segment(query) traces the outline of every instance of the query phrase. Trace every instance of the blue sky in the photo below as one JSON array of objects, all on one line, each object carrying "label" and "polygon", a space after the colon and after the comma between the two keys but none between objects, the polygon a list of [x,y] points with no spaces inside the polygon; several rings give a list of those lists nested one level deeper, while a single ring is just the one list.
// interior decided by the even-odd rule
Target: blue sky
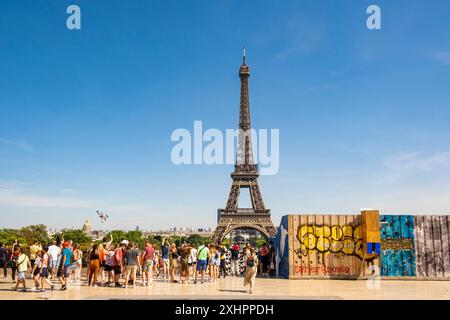
[{"label": "blue sky", "polygon": [[[237,75],[243,46],[247,47],[247,61],[251,68],[250,89],[253,127],[280,129],[280,168],[277,175],[260,177],[260,185],[267,207],[272,209],[273,221],[277,226],[282,215],[293,213],[356,213],[362,208],[372,207],[387,213],[450,214],[450,4],[445,0],[431,1],[272,1],[268,0],[124,1],[64,1],[2,0],[0,6],[0,226],[17,227],[34,223],[44,223],[52,227],[80,227],[85,219],[90,219],[95,227],[155,229],[176,226],[215,226],[216,210],[224,207],[230,186],[232,166],[175,166],[170,160],[172,130],[179,128],[193,129],[194,120],[202,120],[205,128],[234,128],[237,124],[239,100],[239,79]],[[66,9],[72,3],[81,7],[82,30],[66,29]],[[377,3],[382,9],[382,30],[368,30],[366,8]],[[101,225],[94,213],[99,208],[112,216],[107,225]]]}]

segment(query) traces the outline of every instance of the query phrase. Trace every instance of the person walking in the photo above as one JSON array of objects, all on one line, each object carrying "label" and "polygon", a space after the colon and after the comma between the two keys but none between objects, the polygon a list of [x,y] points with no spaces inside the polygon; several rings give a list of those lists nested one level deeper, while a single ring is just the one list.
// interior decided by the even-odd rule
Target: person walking
[{"label": "person walking", "polygon": [[5,243],[2,243],[0,247],[0,268],[3,268],[4,279],[5,278],[7,277],[7,272],[8,262],[9,256],[7,248]]},{"label": "person walking", "polygon": [[122,272],[123,264],[123,258],[126,246],[126,244],[122,242],[121,242],[118,248],[115,249],[114,254],[114,275],[115,287],[122,287],[122,286],[119,281],[120,281],[120,277]]},{"label": "person walking", "polygon": [[30,261],[28,257],[23,251],[23,249],[19,247],[15,247],[17,258],[17,263],[16,267],[18,272],[18,275],[16,284],[12,289],[13,291],[17,291],[20,283],[22,283],[24,293],[27,289],[26,284],[26,272],[31,265]]},{"label": "person walking", "polygon": [[170,246],[167,239],[163,239],[163,242],[161,246],[161,251],[163,266],[163,279],[165,280],[169,279],[170,259],[169,260],[170,250]]},{"label": "person walking", "polygon": [[191,277],[192,277],[192,281],[194,281],[196,269],[197,261],[197,250],[191,243],[190,247],[191,247],[189,258],[188,260],[189,268],[189,272],[188,281],[191,281]]},{"label": "person walking", "polygon": [[57,275],[62,285],[60,289],[61,291],[67,290],[67,285],[68,281],[69,273],[70,272],[69,267],[71,264],[71,260],[73,252],[72,251],[69,247],[69,242],[65,241],[63,244],[63,248],[62,252],[60,256],[60,264]]},{"label": "person walking", "polygon": [[208,267],[209,265],[209,273],[210,281],[215,281],[217,280],[218,268],[220,264],[220,255],[218,251],[216,246],[213,244],[209,244],[209,249],[210,255]]},{"label": "person walking", "polygon": [[75,247],[73,253],[73,258],[75,265],[76,263],[77,268],[75,271],[75,282],[78,283],[81,281],[81,274],[82,264],[83,252],[82,252],[80,244],[75,244]]},{"label": "person walking", "polygon": [[178,283],[177,282],[175,279],[175,271],[178,270],[179,265],[178,264],[178,260],[179,254],[175,243],[172,243],[169,253],[169,257],[170,277],[170,282],[174,283]]},{"label": "person walking", "polygon": [[131,276],[133,288],[135,288],[136,282],[136,275],[138,267],[140,263],[140,257],[139,251],[135,243],[130,243],[128,249],[125,254],[125,266],[126,264],[125,273],[125,288],[127,288],[129,283],[130,277]]},{"label": "person walking", "polygon": [[232,248],[230,248],[231,258],[231,275],[234,276],[239,276],[240,272],[239,267],[239,246],[236,242]]},{"label": "person walking", "polygon": [[97,286],[97,279],[100,268],[100,263],[99,246],[95,243],[89,250],[87,256],[89,260],[89,264],[88,267],[89,271],[88,276],[88,286],[98,287]]},{"label": "person walking", "polygon": [[18,271],[17,263],[19,255],[19,251],[20,247],[13,244],[12,248],[13,248],[10,258],[11,267],[12,275],[11,273],[13,283],[16,282],[16,274]]},{"label": "person walking", "polygon": [[153,269],[153,278],[157,278],[159,277],[160,269],[160,255],[157,245],[153,246],[154,250]]},{"label": "person walking", "polygon": [[107,274],[107,281],[105,285],[108,286],[113,282],[114,282],[114,251],[115,247],[114,245],[110,245],[108,251],[106,255],[105,266],[105,271]]},{"label": "person walking", "polygon": [[105,264],[107,251],[102,243],[98,245],[99,261],[99,271],[98,273],[100,277],[100,284],[102,287],[105,282]]},{"label": "person walking", "polygon": [[270,276],[274,276],[276,273],[276,268],[275,253],[275,249],[273,241],[270,241],[269,244],[269,254],[268,252],[269,260],[269,274]]},{"label": "person walking", "polygon": [[224,279],[226,276],[226,257],[227,249],[225,245],[223,244],[220,245],[218,249],[219,250],[220,258],[220,264],[218,278],[220,278],[220,275],[223,274]]},{"label": "person walking", "polygon": [[261,273],[262,275],[266,275],[268,272],[269,262],[270,264],[269,257],[269,251],[266,243],[264,242],[260,250],[260,254],[262,267]]},{"label": "person walking", "polygon": [[252,294],[257,273],[258,258],[257,256],[254,248],[250,248],[250,253],[246,258],[246,267],[244,279],[244,286],[249,285],[250,287],[249,293]]},{"label": "person walking", "polygon": [[201,283],[204,283],[204,277],[207,266],[207,261],[209,257],[209,250],[207,246],[202,242],[200,246],[198,247],[197,252],[197,264],[196,268],[194,284],[196,284],[198,280],[198,274],[200,271],[201,277]]},{"label": "person walking", "polygon": [[32,269],[34,266],[35,261],[37,253],[41,251],[42,249],[42,247],[40,246],[38,241],[34,241],[33,244],[34,245],[31,245],[29,250],[30,254],[30,260]]},{"label": "person walking", "polygon": [[[41,272],[42,264],[42,251],[39,251],[34,253],[34,258],[35,258],[33,263],[31,263],[31,268],[32,266],[31,274],[35,284],[35,291],[40,291],[40,281],[39,277]],[[30,261],[31,262],[31,258]]]},{"label": "person walking", "polygon": [[189,261],[190,253],[192,248],[188,245],[184,242],[180,249],[180,257],[181,255],[180,264],[181,265],[180,272],[180,276],[179,278],[180,284],[185,283],[187,284],[189,281]]},{"label": "person walking", "polygon": [[52,245],[48,247],[49,263],[49,268],[50,274],[54,277],[58,268],[59,267],[57,262],[61,252],[61,249],[57,241],[54,241]]},{"label": "person walking", "polygon": [[145,248],[142,254],[143,267],[142,274],[142,285],[144,286],[148,286],[153,284],[153,270],[155,255],[155,250],[150,242],[147,239],[146,243]]},{"label": "person walking", "polygon": [[42,250],[41,268],[40,277],[41,284],[40,286],[40,290],[41,292],[45,292],[45,283],[49,284],[52,291],[54,290],[54,286],[50,280],[48,279],[49,275],[49,264],[50,258],[47,252],[49,248],[44,247]]}]

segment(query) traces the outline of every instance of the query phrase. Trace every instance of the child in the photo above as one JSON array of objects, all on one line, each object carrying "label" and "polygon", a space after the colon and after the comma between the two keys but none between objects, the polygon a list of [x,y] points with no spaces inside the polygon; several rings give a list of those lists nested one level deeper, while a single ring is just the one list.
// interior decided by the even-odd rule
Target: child
[{"label": "child", "polygon": [[27,255],[24,254],[22,248],[17,248],[16,251],[17,257],[18,255],[17,264],[18,276],[16,284],[12,289],[13,291],[17,291],[18,289],[19,284],[22,283],[23,285],[23,291],[27,291],[26,284],[26,278],[25,274],[28,269],[31,265],[30,261]]},{"label": "child", "polygon": [[39,251],[34,253],[34,265],[32,262],[33,267],[32,268],[31,274],[32,274],[35,285],[35,290],[38,291],[39,289],[39,275],[41,270],[42,264],[42,255],[41,251]]},{"label": "child", "polygon": [[45,292],[45,283],[49,284],[52,291],[54,290],[54,286],[50,280],[48,279],[49,275],[49,265],[50,257],[48,253],[48,248],[43,248],[42,252],[41,261],[41,271],[40,275],[41,285],[41,292]]}]

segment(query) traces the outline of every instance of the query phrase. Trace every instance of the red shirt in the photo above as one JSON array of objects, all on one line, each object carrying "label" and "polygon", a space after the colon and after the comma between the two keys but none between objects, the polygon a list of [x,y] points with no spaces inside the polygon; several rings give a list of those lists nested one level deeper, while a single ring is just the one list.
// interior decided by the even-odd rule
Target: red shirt
[{"label": "red shirt", "polygon": [[154,255],[155,249],[150,245],[149,245],[145,247],[145,250],[144,261],[151,259],[152,260],[154,259]]},{"label": "red shirt", "polygon": [[117,266],[122,264],[122,262],[123,252],[121,248],[117,248],[115,251],[114,258],[114,266]]}]

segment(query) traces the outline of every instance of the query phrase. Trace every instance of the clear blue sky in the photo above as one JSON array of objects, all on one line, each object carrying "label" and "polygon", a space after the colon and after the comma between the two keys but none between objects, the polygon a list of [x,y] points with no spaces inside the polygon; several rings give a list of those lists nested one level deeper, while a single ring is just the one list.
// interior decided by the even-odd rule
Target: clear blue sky
[{"label": "clear blue sky", "polygon": [[[44,223],[52,227],[80,227],[86,218],[96,227],[153,229],[176,226],[215,226],[217,208],[224,208],[230,187],[232,166],[174,166],[170,159],[172,131],[177,128],[192,128],[194,120],[202,120],[205,127],[223,129],[236,127],[238,118],[239,88],[238,68],[241,62],[241,47],[247,46],[247,61],[251,68],[250,89],[253,127],[280,129],[280,169],[277,175],[262,177],[259,182],[267,207],[272,209],[274,223],[278,225],[282,215],[293,213],[355,213],[364,207],[378,208],[385,213],[450,213],[450,3],[446,0],[422,1],[358,1],[191,0],[187,1],[89,0],[57,1],[1,0],[0,8],[0,227],[17,227],[34,223]],[[368,4],[379,4],[382,11],[382,31],[369,31],[366,26]],[[66,28],[66,9],[72,3],[81,7],[82,30],[70,31]],[[94,213],[97,208],[111,215],[108,224],[102,226]]]}]

